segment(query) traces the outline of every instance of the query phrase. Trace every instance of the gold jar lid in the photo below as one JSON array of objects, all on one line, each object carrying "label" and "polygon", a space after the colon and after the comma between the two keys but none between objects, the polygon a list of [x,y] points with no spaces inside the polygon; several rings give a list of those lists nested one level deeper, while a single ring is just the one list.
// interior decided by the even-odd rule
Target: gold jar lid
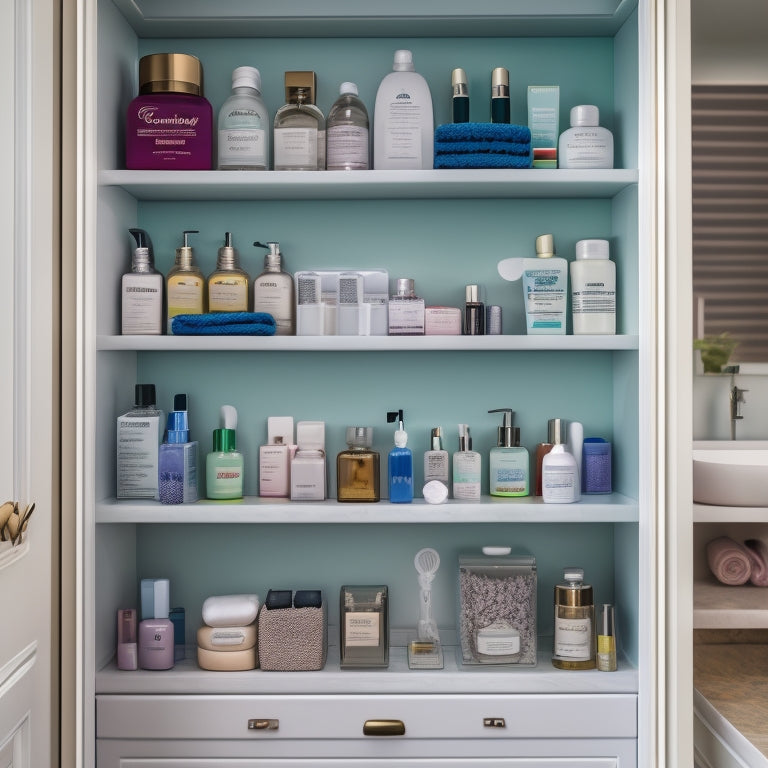
[{"label": "gold jar lid", "polygon": [[201,61],[193,55],[180,53],[157,53],[144,56],[139,61],[139,94],[164,93],[181,93],[199,96],[203,96],[203,71]]}]

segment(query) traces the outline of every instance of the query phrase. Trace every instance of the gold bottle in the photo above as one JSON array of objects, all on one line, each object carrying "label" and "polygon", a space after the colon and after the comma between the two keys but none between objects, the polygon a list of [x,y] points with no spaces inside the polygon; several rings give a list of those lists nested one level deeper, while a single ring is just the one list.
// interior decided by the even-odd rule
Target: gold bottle
[{"label": "gold bottle", "polygon": [[247,312],[249,307],[249,276],[244,270],[240,268],[238,254],[232,243],[232,233],[228,231],[225,235],[225,245],[219,248],[216,268],[207,281],[209,312]]},{"label": "gold bottle", "polygon": [[176,249],[175,264],[168,273],[166,280],[167,310],[167,333],[172,335],[172,318],[180,314],[202,314],[206,312],[205,301],[205,277],[194,261],[193,249],[189,244],[189,235],[199,233],[195,230],[185,230],[183,234],[183,246]]},{"label": "gold bottle", "polygon": [[380,498],[380,453],[371,450],[373,429],[369,427],[348,427],[346,434],[347,450],[340,452],[337,456],[337,500],[341,502],[378,502]]},{"label": "gold bottle", "polygon": [[583,584],[583,568],[565,568],[563,576],[565,584],[556,585],[554,590],[555,602],[554,647],[552,663],[557,669],[573,670],[594,669],[596,665],[595,631],[593,590],[591,586]]}]

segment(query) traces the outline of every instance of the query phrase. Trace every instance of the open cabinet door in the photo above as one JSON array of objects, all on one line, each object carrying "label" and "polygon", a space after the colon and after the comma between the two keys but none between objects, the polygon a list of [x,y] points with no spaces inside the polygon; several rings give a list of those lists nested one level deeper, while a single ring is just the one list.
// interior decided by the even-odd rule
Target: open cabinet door
[{"label": "open cabinet door", "polygon": [[[35,508],[24,533],[14,544],[0,541],[0,764],[5,768],[33,768],[58,764],[58,620],[59,415],[58,398],[58,205],[58,65],[55,60],[58,43],[53,1],[11,0],[0,4],[0,99],[4,113],[0,125],[0,144],[3,156],[0,177],[0,230],[3,245],[0,260],[0,503],[14,499],[22,512],[34,502]],[[12,519],[10,530],[18,528]]]}]

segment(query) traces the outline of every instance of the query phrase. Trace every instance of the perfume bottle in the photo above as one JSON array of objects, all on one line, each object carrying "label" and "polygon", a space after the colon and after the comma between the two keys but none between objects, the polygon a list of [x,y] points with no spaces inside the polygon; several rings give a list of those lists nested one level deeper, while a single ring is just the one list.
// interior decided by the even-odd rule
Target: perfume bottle
[{"label": "perfume bottle", "polygon": [[189,244],[189,235],[198,234],[198,230],[184,230],[183,235],[183,245],[176,249],[175,264],[168,273],[166,280],[167,304],[167,333],[172,335],[172,318],[180,314],[202,314],[206,311],[205,302],[205,277],[195,262],[192,248]]},{"label": "perfume bottle", "polygon": [[340,85],[339,96],[330,109],[327,121],[327,142],[326,161],[328,170],[365,170],[369,169],[369,117],[365,106],[359,98],[357,84],[350,82],[345,82]]},{"label": "perfume bottle", "polygon": [[371,449],[373,438],[373,429],[369,427],[348,427],[346,431],[346,441],[348,448],[337,455],[337,499],[341,502],[378,502],[380,498],[380,454]]},{"label": "perfume bottle", "polygon": [[326,126],[324,115],[315,104],[316,90],[316,74],[312,71],[286,71],[285,76],[285,84],[286,104],[279,108],[275,115],[274,124],[274,170],[325,170]]},{"label": "perfume bottle", "polygon": [[407,447],[407,434],[404,429],[403,416],[403,410],[387,413],[387,421],[391,423],[397,420],[398,426],[394,436],[395,447],[391,449],[388,455],[388,477],[389,499],[391,503],[409,503],[413,501],[413,459],[411,449]]},{"label": "perfume bottle", "polygon": [[261,76],[259,70],[249,65],[235,68],[232,75],[232,92],[220,109],[218,119],[218,168],[224,170],[266,170],[269,166],[269,133],[270,123],[267,108],[261,96]]},{"label": "perfume bottle", "polygon": [[389,320],[388,331],[389,335],[424,335],[425,305],[424,299],[416,296],[414,284],[414,280],[409,278],[398,278],[396,282],[396,293],[389,298],[388,309],[388,316]]},{"label": "perfume bottle", "polygon": [[264,244],[257,241],[254,246],[268,250],[264,260],[264,271],[254,279],[254,298],[253,311],[268,313],[274,317],[276,324],[276,335],[295,335],[295,294],[293,277],[288,273],[282,270],[282,256],[278,242],[268,242]]},{"label": "perfume bottle", "polygon": [[163,323],[164,281],[162,274],[155,269],[152,246],[148,233],[142,229],[132,228],[128,230],[137,243],[132,258],[131,271],[122,275],[121,288],[121,334],[126,335],[162,335]]},{"label": "perfume bottle", "polygon": [[208,499],[238,499],[243,497],[243,472],[244,466],[243,455],[236,450],[237,411],[232,405],[222,405],[220,411],[221,427],[213,431],[213,451],[206,456],[206,494]]},{"label": "perfume bottle", "polygon": [[216,268],[207,280],[209,312],[248,312],[249,280],[249,275],[240,267],[238,254],[232,243],[232,232],[225,232],[225,243],[218,251]]},{"label": "perfume bottle", "polygon": [[442,428],[438,426],[431,430],[431,449],[424,452],[424,480],[425,484],[433,480],[439,481],[449,487],[449,479],[450,465],[448,452],[443,449],[442,438]]},{"label": "perfume bottle", "polygon": [[469,426],[465,424],[459,424],[459,450],[453,454],[453,499],[479,500],[481,496],[481,477],[482,463],[480,454],[472,450],[472,440]]},{"label": "perfume bottle", "polygon": [[578,670],[595,668],[596,664],[593,588],[583,583],[584,571],[580,568],[565,568],[563,575],[564,584],[556,585],[554,589],[555,614],[554,633],[554,647],[552,663],[557,669]]},{"label": "perfume bottle", "polygon": [[529,491],[529,457],[528,452],[525,448],[520,446],[520,428],[513,426],[514,412],[510,409],[493,409],[489,413],[500,412],[504,413],[502,425],[498,427],[497,446],[490,450],[489,459],[490,480],[489,491],[491,496],[512,497],[518,497],[527,496]]},{"label": "perfume bottle", "polygon": [[173,409],[168,415],[165,439],[159,450],[159,465],[158,474],[159,496],[161,503],[166,504],[192,503],[198,501],[197,467],[198,442],[189,440],[189,426],[186,394],[176,394]]}]

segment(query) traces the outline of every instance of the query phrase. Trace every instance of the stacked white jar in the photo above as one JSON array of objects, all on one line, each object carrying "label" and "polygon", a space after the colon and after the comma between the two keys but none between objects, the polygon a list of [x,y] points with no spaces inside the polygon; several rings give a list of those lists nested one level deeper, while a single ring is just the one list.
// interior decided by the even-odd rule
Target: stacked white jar
[{"label": "stacked white jar", "polygon": [[610,335],[616,333],[616,289],[615,264],[609,260],[609,241],[600,239],[587,239],[576,242],[576,260],[570,264],[573,334],[597,334]]}]

